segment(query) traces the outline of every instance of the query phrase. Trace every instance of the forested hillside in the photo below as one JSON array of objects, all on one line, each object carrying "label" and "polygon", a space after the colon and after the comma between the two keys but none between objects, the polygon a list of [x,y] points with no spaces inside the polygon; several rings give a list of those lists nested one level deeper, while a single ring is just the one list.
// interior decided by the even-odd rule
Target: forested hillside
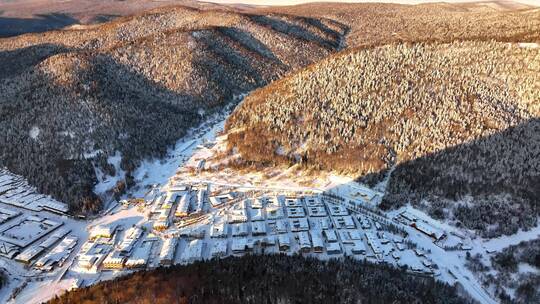
[{"label": "forested hillside", "polygon": [[312,258],[305,258],[298,256],[275,255],[249,256],[239,258],[233,257],[205,262],[198,262],[185,266],[178,265],[146,272],[140,272],[113,280],[99,283],[90,287],[71,292],[50,301],[51,304],[70,303],[239,303],[448,303],[468,303],[468,300],[459,296],[455,288],[430,278],[419,277],[407,274],[404,270],[347,259],[343,261],[333,260],[327,262]]},{"label": "forested hillside", "polygon": [[302,16],[321,17],[337,20],[350,27],[350,31],[346,38],[346,44],[350,47],[382,45],[395,42],[450,42],[456,40],[479,40],[486,41],[493,40],[511,42],[531,41],[540,42],[540,9],[506,1],[493,0],[468,3],[431,3],[416,5],[408,5],[385,3],[312,3],[289,7],[271,7],[260,9],[260,13],[277,12],[285,12]]},{"label": "forested hillside", "polygon": [[178,7],[162,9],[96,26],[0,39],[0,164],[11,171],[24,176],[41,191],[69,204],[73,212],[91,212],[100,208],[100,199],[92,192],[96,179],[94,166],[109,174],[114,174],[114,167],[107,163],[107,158],[119,151],[122,157],[121,168],[127,172],[127,182],[131,172],[144,157],[162,157],[169,146],[185,134],[187,129],[199,123],[206,114],[219,110],[236,96],[272,81],[289,71],[319,60],[337,50],[346,27],[330,20],[291,17],[277,14],[264,16]]},{"label": "forested hillside", "polygon": [[240,157],[235,166],[256,166],[301,164],[307,168],[337,171],[355,176],[373,186],[391,171],[390,179],[382,207],[397,207],[409,202],[425,208],[432,216],[448,219],[489,236],[514,233],[517,229],[535,226],[539,213],[540,149],[540,48],[526,44],[493,42],[456,42],[448,44],[404,44],[353,50],[337,55],[252,93],[227,121],[228,143],[231,153],[238,152]]}]

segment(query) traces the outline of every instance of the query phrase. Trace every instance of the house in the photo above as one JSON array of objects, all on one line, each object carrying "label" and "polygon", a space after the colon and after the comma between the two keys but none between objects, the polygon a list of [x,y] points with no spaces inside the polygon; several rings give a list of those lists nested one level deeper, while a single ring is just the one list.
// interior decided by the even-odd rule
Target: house
[{"label": "house", "polygon": [[245,252],[247,247],[247,241],[245,238],[241,238],[239,239],[233,239],[231,248],[232,252],[237,254]]},{"label": "house", "polygon": [[178,205],[175,212],[175,216],[178,217],[184,217],[188,216],[191,202],[191,196],[189,192],[185,192],[182,196]]},{"label": "house", "polygon": [[316,230],[314,231],[310,231],[311,240],[312,240],[313,251],[316,253],[322,253],[323,251],[324,246],[324,242],[321,236],[321,232]]},{"label": "house", "polygon": [[277,220],[276,223],[276,232],[281,234],[282,233],[286,233],[287,231],[287,222],[284,220]]},{"label": "house", "polygon": [[182,259],[184,262],[191,263],[202,258],[202,253],[204,245],[204,241],[197,239],[195,239],[190,242],[184,252]]},{"label": "house", "polygon": [[223,238],[227,237],[227,227],[225,222],[220,222],[218,223],[214,223],[211,227],[210,236],[213,238]]},{"label": "house", "polygon": [[333,242],[331,243],[327,243],[326,247],[327,251],[327,254],[331,255],[335,254],[339,254],[343,251],[341,251],[341,247],[339,243],[337,242]]},{"label": "house", "polygon": [[227,253],[227,241],[225,240],[220,240],[218,241],[214,241],[211,251],[211,254],[212,258],[224,257]]},{"label": "house", "polygon": [[172,265],[174,261],[174,258],[178,242],[178,238],[168,238],[164,240],[160,253],[159,258],[159,264],[165,266]]},{"label": "house", "polygon": [[378,239],[371,233],[370,232],[366,232],[366,237],[368,244],[376,255],[380,254],[382,253],[381,244],[380,244]]},{"label": "house", "polygon": [[305,212],[303,208],[304,207],[288,207],[287,209],[287,213],[289,218],[301,218],[306,216]]},{"label": "house", "polygon": [[256,236],[261,235],[265,235],[267,232],[266,227],[266,223],[264,222],[253,222],[251,226],[252,228],[252,235]]},{"label": "house", "polygon": [[134,269],[135,268],[144,268],[147,266],[149,259],[151,251],[153,245],[153,241],[144,241],[139,247],[135,248],[134,252],[133,253],[127,260],[125,264],[126,268]]},{"label": "house", "polygon": [[354,240],[352,243],[351,252],[354,254],[365,254],[366,250],[364,243],[360,240]]},{"label": "house", "polygon": [[311,217],[326,217],[327,215],[326,208],[325,210],[324,206],[307,206],[308,214]]},{"label": "house", "polygon": [[327,242],[337,242],[338,240],[337,236],[335,232],[336,231],[330,230],[324,230],[323,233],[324,237],[325,237]]},{"label": "house", "polygon": [[341,205],[331,204],[328,205],[330,213],[333,216],[345,216],[349,215],[349,213],[347,209]]},{"label": "house", "polygon": [[440,240],[441,239],[445,236],[445,232],[432,226],[427,223],[419,221],[411,223],[411,226],[436,240]]},{"label": "house", "polygon": [[292,218],[290,219],[289,220],[289,224],[292,232],[307,231],[309,230],[309,224],[307,219],[305,218]]},{"label": "house", "polygon": [[248,224],[246,223],[241,223],[237,224],[232,224],[232,233],[233,237],[246,236],[248,235]]},{"label": "house", "polygon": [[250,214],[251,216],[251,221],[263,221],[265,219],[263,214],[262,209],[252,209]]},{"label": "house", "polygon": [[309,235],[309,233],[305,231],[304,231],[297,233],[297,237],[301,253],[302,252],[310,252],[312,247]]},{"label": "house", "polygon": [[280,251],[287,251],[289,250],[291,245],[289,235],[287,234],[281,234],[279,235],[278,236],[278,244]]},{"label": "house", "polygon": [[124,256],[123,257],[119,251],[111,251],[106,257],[103,261],[102,266],[104,269],[108,269],[112,270],[117,269],[123,269],[126,258]]}]

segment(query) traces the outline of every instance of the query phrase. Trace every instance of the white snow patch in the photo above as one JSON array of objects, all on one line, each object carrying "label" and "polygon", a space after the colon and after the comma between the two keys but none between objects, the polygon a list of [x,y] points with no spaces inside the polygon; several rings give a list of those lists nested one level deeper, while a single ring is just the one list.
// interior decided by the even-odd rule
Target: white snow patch
[{"label": "white snow patch", "polygon": [[36,126],[34,126],[30,129],[29,134],[29,135],[32,139],[36,140],[40,133],[40,128]]}]

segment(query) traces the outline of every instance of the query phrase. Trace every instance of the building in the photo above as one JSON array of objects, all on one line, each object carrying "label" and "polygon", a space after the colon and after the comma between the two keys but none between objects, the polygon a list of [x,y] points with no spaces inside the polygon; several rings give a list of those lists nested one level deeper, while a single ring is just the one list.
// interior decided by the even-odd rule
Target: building
[{"label": "building", "polygon": [[253,200],[252,199],[251,208],[254,209],[262,209],[264,206],[264,198],[257,198]]},{"label": "building", "polygon": [[220,240],[218,241],[214,241],[213,244],[211,251],[211,255],[213,259],[214,258],[223,257],[227,255],[227,241],[225,240]]},{"label": "building", "polygon": [[334,224],[337,229],[344,229],[342,228],[352,229],[356,228],[356,226],[352,217],[350,216],[336,216],[332,219],[334,219]]},{"label": "building", "polygon": [[323,234],[327,242],[337,242],[338,240],[337,236],[335,232],[336,231],[330,230],[325,230],[324,229]]},{"label": "building", "polygon": [[319,196],[308,196],[304,198],[305,201],[307,206],[310,207],[324,206]]},{"label": "building", "polygon": [[281,234],[279,235],[278,236],[278,244],[280,251],[287,251],[289,250],[291,245],[289,235],[287,234]]},{"label": "building", "polygon": [[331,255],[335,254],[339,254],[343,251],[341,251],[341,247],[339,243],[337,242],[330,242],[332,243],[327,243],[326,246],[327,254]]},{"label": "building", "polygon": [[250,214],[251,216],[251,221],[264,221],[264,215],[262,209],[252,209]]},{"label": "building", "polygon": [[285,201],[285,206],[288,207],[294,207],[298,208],[303,206],[301,200],[297,198],[286,198]]},{"label": "building", "polygon": [[133,254],[129,257],[125,263],[125,267],[128,268],[132,269],[137,268],[144,268],[147,266],[149,259],[153,243],[152,241],[144,241],[141,246],[135,248]]},{"label": "building", "polygon": [[352,243],[351,252],[354,254],[365,254],[366,250],[364,243],[360,240],[354,240]]},{"label": "building", "polygon": [[286,233],[287,231],[287,222],[284,220],[277,220],[275,223],[276,227],[275,225],[276,232],[281,234],[282,233]]},{"label": "building", "polygon": [[281,219],[284,218],[284,213],[282,207],[278,205],[279,206],[273,205],[267,205],[266,210],[266,214],[268,219],[271,220]]},{"label": "building", "polygon": [[327,215],[326,208],[325,210],[324,206],[307,206],[308,214],[311,217],[326,217]]},{"label": "building", "polygon": [[411,222],[411,226],[436,240],[438,240],[442,239],[445,235],[444,231],[443,231],[432,226],[424,222],[417,221],[412,223]]},{"label": "building", "polygon": [[126,259],[124,256],[123,257],[119,251],[111,251],[106,257],[103,261],[102,266],[105,269],[114,270],[121,269],[125,266],[124,265]]},{"label": "building", "polygon": [[185,262],[191,263],[197,260],[203,259],[202,258],[202,254],[204,243],[204,241],[196,239],[197,240],[192,240],[188,245],[184,252],[182,259]]},{"label": "building", "polygon": [[261,235],[265,235],[267,232],[266,227],[266,223],[264,222],[253,222],[251,226],[252,228],[252,235],[256,236]]},{"label": "building", "polygon": [[218,222],[220,223],[215,223],[211,226],[210,237],[215,238],[223,238],[227,237],[227,227],[225,222]]},{"label": "building", "polygon": [[371,233],[370,232],[366,232],[366,239],[374,254],[378,255],[382,253],[381,244],[380,244],[378,239]]},{"label": "building", "polygon": [[301,218],[306,216],[305,212],[303,207],[288,207],[287,209],[287,213],[289,218]]},{"label": "building", "polygon": [[292,218],[290,219],[289,220],[289,224],[292,232],[308,231],[309,229],[309,224],[307,219],[305,218]]},{"label": "building", "polygon": [[306,253],[311,251],[312,247],[311,241],[309,235],[309,233],[305,231],[302,231],[297,234],[298,241],[300,249],[301,252],[305,252]]},{"label": "building", "polygon": [[189,211],[191,200],[191,196],[189,192],[185,192],[182,196],[178,205],[175,212],[175,216],[178,217],[185,217],[189,215]]},{"label": "building", "polygon": [[238,224],[232,224],[232,234],[234,237],[247,236],[249,232],[248,229],[248,224],[246,223],[240,223]]},{"label": "building", "polygon": [[347,209],[341,205],[333,204],[329,204],[328,207],[331,215],[334,216],[345,216],[349,215],[349,213]]},{"label": "building", "polygon": [[93,228],[90,233],[89,239],[93,240],[99,238],[105,238],[109,239],[112,238],[117,228],[117,225],[113,224],[108,224],[110,225],[98,225]]},{"label": "building", "polygon": [[132,251],[133,247],[143,232],[141,228],[137,227],[131,227],[126,231],[125,236],[122,242],[118,247],[118,250],[124,254],[124,255],[128,254]]},{"label": "building", "polygon": [[206,199],[207,195],[207,190],[202,188],[198,190],[197,195],[197,201],[195,211],[195,213],[202,214],[204,210],[204,203]]},{"label": "building", "polygon": [[323,251],[324,246],[324,242],[321,236],[321,233],[322,232],[314,230],[316,231],[310,231],[311,240],[312,240],[313,251],[316,253],[322,253]]},{"label": "building", "polygon": [[241,238],[239,239],[233,239],[231,248],[232,252],[237,254],[246,252],[247,246],[247,241],[245,238]]},{"label": "building", "polygon": [[178,238],[168,238],[164,240],[160,253],[159,260],[160,265],[166,266],[174,264],[173,263],[176,250],[178,242]]}]

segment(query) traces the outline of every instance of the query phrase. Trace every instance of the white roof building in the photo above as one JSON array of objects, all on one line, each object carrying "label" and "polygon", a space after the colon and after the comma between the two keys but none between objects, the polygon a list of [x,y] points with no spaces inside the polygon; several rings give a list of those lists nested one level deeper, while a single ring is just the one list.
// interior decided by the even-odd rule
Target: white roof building
[{"label": "white roof building", "polygon": [[177,245],[178,243],[178,239],[176,238],[168,238],[164,240],[160,253],[159,260],[159,261],[161,265],[170,265],[173,263]]},{"label": "white roof building", "polygon": [[214,241],[211,250],[211,255],[213,258],[226,256],[227,252],[227,241],[225,240],[220,240],[218,241]]},{"label": "white roof building", "polygon": [[326,217],[327,215],[326,208],[325,210],[324,206],[307,206],[308,214],[311,217]]},{"label": "white roof building", "polygon": [[341,252],[341,247],[339,243],[337,242],[326,243],[327,254],[340,254]]},{"label": "white roof building", "polygon": [[202,259],[202,253],[204,244],[205,243],[201,240],[196,239],[191,241],[186,249],[182,258],[184,262],[189,262],[189,263]]},{"label": "white roof building", "polygon": [[218,223],[214,223],[211,227],[210,236],[213,238],[223,238],[227,237],[227,227],[225,222],[220,222]]},{"label": "white roof building", "polygon": [[329,242],[337,242],[338,240],[337,236],[335,232],[336,231],[330,230],[324,230],[323,233],[328,243]]},{"label": "white roof building", "polygon": [[252,228],[252,234],[255,236],[260,235],[264,235],[267,233],[266,224],[265,222],[253,222],[251,226]]},{"label": "white roof building", "polygon": [[305,212],[303,207],[288,207],[287,209],[287,213],[289,218],[301,218],[306,216]]},{"label": "white roof building", "polygon": [[305,231],[301,232],[300,231],[297,235],[298,241],[300,248],[300,250],[304,252],[308,252],[311,251],[312,246],[311,241],[309,235],[309,233]]},{"label": "white roof building", "polygon": [[328,204],[328,207],[331,215],[334,216],[345,216],[349,215],[349,213],[347,209],[341,205],[332,204]]},{"label": "white roof building", "polygon": [[252,209],[250,213],[251,217],[251,221],[263,221],[265,219],[264,216],[262,209]]},{"label": "white roof building", "polygon": [[305,218],[292,218],[290,219],[289,220],[289,224],[292,232],[307,231],[309,230],[309,224],[307,219]]},{"label": "white roof building", "polygon": [[244,253],[247,247],[247,241],[245,238],[242,238],[238,239],[233,239],[231,249],[233,253]]},{"label": "white roof building", "polygon": [[135,249],[132,255],[127,260],[125,264],[126,268],[145,268],[148,263],[153,243],[153,242],[144,241],[142,245],[136,248]]},{"label": "white roof building", "polygon": [[285,220],[281,219],[276,221],[276,232],[279,233],[286,233],[287,231],[287,222]]},{"label": "white roof building", "polygon": [[289,235],[287,234],[281,234],[279,235],[278,236],[278,244],[281,251],[285,251],[289,249],[291,245]]},{"label": "white roof building", "polygon": [[364,243],[360,240],[354,240],[352,243],[351,252],[354,254],[363,254],[367,251],[366,250]]},{"label": "white roof building", "polygon": [[241,223],[237,224],[232,224],[232,234],[234,237],[241,236],[247,236],[249,232],[248,229],[248,224],[246,223]]},{"label": "white roof building", "polygon": [[310,233],[312,243],[314,252],[322,252],[324,247],[324,242],[321,235],[321,231],[316,230],[312,230],[308,233]]}]

